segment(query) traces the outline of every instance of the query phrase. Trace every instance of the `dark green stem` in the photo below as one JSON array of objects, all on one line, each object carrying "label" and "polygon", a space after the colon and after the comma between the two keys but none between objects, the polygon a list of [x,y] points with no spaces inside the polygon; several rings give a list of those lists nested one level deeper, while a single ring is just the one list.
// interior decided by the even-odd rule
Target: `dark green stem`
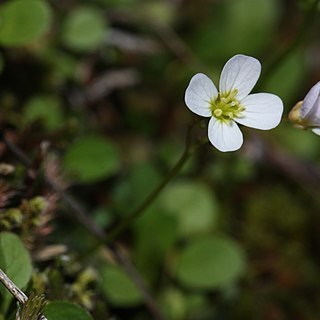
[{"label": "dark green stem", "polygon": [[317,7],[320,2],[320,0],[315,0],[308,9],[305,14],[303,20],[301,24],[298,32],[294,40],[283,50],[278,53],[278,54],[271,62],[266,68],[266,70],[263,75],[263,82],[264,83],[260,82],[260,86],[262,86],[270,76],[282,63],[295,49],[299,47],[299,46],[303,41],[305,37],[312,25],[317,15]]},{"label": "dark green stem", "polygon": [[178,161],[172,169],[168,173],[163,179],[150,194],[146,197],[142,203],[122,220],[119,225],[114,228],[107,236],[103,244],[108,244],[112,242],[125,230],[130,226],[133,221],[143,214],[148,207],[152,204],[164,188],[180,171],[183,167],[194,150],[195,149],[192,145],[191,133],[194,125],[189,127],[187,134],[185,148],[183,153]]}]

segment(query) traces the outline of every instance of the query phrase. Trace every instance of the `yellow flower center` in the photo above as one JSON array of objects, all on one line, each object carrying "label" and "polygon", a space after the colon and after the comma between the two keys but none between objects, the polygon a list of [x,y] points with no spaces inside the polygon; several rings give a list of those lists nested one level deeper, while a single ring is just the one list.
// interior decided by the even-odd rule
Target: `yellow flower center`
[{"label": "yellow flower center", "polygon": [[210,107],[212,115],[213,116],[222,121],[228,121],[237,118],[241,116],[241,112],[245,110],[245,107],[241,105],[239,101],[234,97],[238,94],[238,90],[234,90],[227,93],[219,93],[218,96],[210,101]]}]

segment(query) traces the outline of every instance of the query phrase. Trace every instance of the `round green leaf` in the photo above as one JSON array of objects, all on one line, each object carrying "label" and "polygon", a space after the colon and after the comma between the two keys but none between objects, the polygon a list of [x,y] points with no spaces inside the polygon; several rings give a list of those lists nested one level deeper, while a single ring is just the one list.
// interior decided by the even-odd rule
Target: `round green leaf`
[{"label": "round green leaf", "polygon": [[75,304],[65,301],[55,301],[48,304],[47,304],[44,310],[44,314],[48,320],[75,320],[73,319],[82,320],[93,320],[93,319],[87,311],[79,306]]},{"label": "round green leaf", "polygon": [[207,298],[202,292],[187,292],[181,288],[168,286],[161,291],[160,300],[160,304],[163,311],[167,319],[197,319],[192,315],[201,314],[205,310],[209,310]]},{"label": "round green leaf", "polygon": [[200,239],[187,246],[182,252],[176,266],[176,276],[181,283],[194,288],[205,289],[214,289],[225,286],[236,280],[240,276],[244,269],[245,261],[243,252],[239,246],[230,239],[225,237],[212,236]]},{"label": "round green leaf", "polygon": [[101,277],[101,287],[102,291],[107,298],[111,304],[118,306],[128,307],[137,305],[141,303],[142,297],[135,285],[123,270],[116,266],[106,265],[101,271],[100,275]]},{"label": "round green leaf", "polygon": [[180,181],[169,186],[165,189],[161,198],[161,203],[166,212],[175,216],[179,225],[180,234],[185,235],[201,232],[208,230],[212,227],[216,219],[217,211],[217,206],[213,192],[203,184],[186,181]]},{"label": "round green leaf", "polygon": [[164,214],[155,207],[153,207],[145,212],[137,220],[134,227],[134,257],[138,268],[144,275],[147,279],[157,279],[159,270],[163,265],[163,261],[166,255],[178,237],[177,222],[175,218],[167,214]]},{"label": "round green leaf", "polygon": [[88,7],[80,7],[72,11],[68,16],[67,16],[63,26],[63,41],[65,45],[72,49],[83,51],[89,50],[93,50],[100,46],[105,36],[106,28],[106,24],[105,19],[101,12],[94,8]]},{"label": "round green leaf", "polygon": [[[0,235],[0,267],[16,285],[20,288],[25,287],[30,279],[32,271],[31,259],[30,258],[29,253],[25,248],[19,237],[12,233],[6,232],[2,232]],[[5,304],[12,299],[12,295],[9,291],[5,290],[3,286],[0,286],[0,291],[3,296],[5,301],[4,304]]]},{"label": "round green leaf", "polygon": [[119,155],[114,145],[102,137],[98,136],[85,136],[78,139],[67,151],[64,158],[64,165],[67,170],[74,175],[75,179],[81,182],[87,183],[94,182],[107,177],[115,173],[119,166]]},{"label": "round green leaf", "polygon": [[187,310],[188,306],[186,296],[183,292],[173,287],[168,287],[162,292],[161,301],[161,305],[164,312],[168,319],[187,319]]},{"label": "round green leaf", "polygon": [[59,99],[54,96],[37,96],[29,100],[24,109],[24,115],[23,119],[26,123],[30,123],[37,120],[41,120],[45,128],[49,130],[54,130],[61,126],[62,120],[63,118]]},{"label": "round green leaf", "polygon": [[[165,251],[172,245],[176,238],[176,223],[175,219],[171,216],[164,214],[160,214],[158,210],[150,210],[143,215],[137,220],[135,230],[135,236],[137,243],[137,247],[143,252],[148,251],[154,256],[162,256]],[[161,230],[161,232],[157,231]]]},{"label": "round green leaf", "polygon": [[15,0],[13,1],[9,1],[0,6],[0,41],[3,45],[14,46],[26,44],[36,40],[49,30],[51,19],[51,9],[45,1],[33,0]]}]

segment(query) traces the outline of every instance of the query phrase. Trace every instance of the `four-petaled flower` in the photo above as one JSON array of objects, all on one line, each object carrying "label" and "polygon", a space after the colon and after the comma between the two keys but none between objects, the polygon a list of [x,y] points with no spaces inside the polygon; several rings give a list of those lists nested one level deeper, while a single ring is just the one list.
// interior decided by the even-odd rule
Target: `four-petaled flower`
[{"label": "four-petaled flower", "polygon": [[310,90],[305,97],[303,101],[298,102],[289,113],[289,119],[295,124],[304,129],[311,128],[314,133],[320,136],[320,81],[314,85]]},{"label": "four-petaled flower", "polygon": [[234,151],[240,148],[243,142],[243,137],[237,123],[250,127],[258,129],[267,130],[274,128],[279,124],[283,111],[283,104],[281,100],[278,96],[267,93],[263,93],[249,94],[258,80],[261,70],[261,63],[255,58],[243,55],[236,55],[227,61],[222,71],[219,86],[219,91],[208,77],[201,73],[196,74],[191,80],[185,94],[185,102],[189,109],[198,115],[205,117],[211,117],[208,128],[208,136],[211,143],[218,149],[223,152],[230,151]]}]

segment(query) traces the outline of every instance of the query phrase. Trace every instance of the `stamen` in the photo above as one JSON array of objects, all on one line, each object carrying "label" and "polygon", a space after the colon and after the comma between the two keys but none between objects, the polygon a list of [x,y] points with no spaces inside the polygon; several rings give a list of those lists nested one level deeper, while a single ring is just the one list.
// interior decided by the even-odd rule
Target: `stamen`
[{"label": "stamen", "polygon": [[217,97],[210,102],[212,115],[222,121],[225,121],[236,118],[241,117],[241,112],[245,110],[245,109],[235,97],[237,95],[238,91],[239,90],[233,90],[229,92],[224,94],[223,93],[219,93]]},{"label": "stamen", "polygon": [[213,112],[216,117],[220,117],[222,114],[223,113],[221,109],[215,109]]}]

